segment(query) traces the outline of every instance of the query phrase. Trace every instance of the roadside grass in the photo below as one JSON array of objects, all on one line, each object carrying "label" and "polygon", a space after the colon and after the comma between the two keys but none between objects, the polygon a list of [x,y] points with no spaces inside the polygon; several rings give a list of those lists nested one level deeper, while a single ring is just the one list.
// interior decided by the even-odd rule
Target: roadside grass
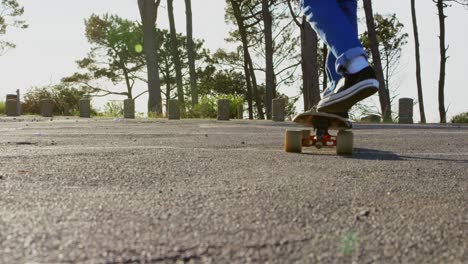
[{"label": "roadside grass", "polygon": [[459,114],[453,117],[451,121],[451,123],[468,123],[468,112],[464,112],[464,113]]},{"label": "roadside grass", "polygon": [[359,244],[359,237],[357,232],[353,230],[349,230],[343,237],[341,241],[340,250],[343,255],[346,256],[352,255],[357,249]]},{"label": "roadside grass", "polygon": [[0,115],[4,115],[5,113],[5,102],[1,101],[0,102]]}]

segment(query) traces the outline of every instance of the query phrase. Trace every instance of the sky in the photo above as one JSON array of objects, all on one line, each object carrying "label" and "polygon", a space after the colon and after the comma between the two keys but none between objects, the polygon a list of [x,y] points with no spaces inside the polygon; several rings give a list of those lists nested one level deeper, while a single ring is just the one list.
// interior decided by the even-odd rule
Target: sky
[{"label": "sky", "polygon": [[[75,61],[83,58],[90,49],[84,34],[84,20],[92,14],[115,14],[128,19],[139,20],[139,11],[135,0],[82,0],[78,1],[50,0],[17,0],[25,9],[24,19],[31,25],[25,30],[10,30],[1,39],[16,43],[17,48],[0,57],[0,97],[2,101],[6,94],[13,93],[19,88],[23,93],[32,87],[54,84],[58,83],[62,77],[68,76],[77,71]],[[465,30],[468,25],[468,10],[458,6],[447,8],[446,37],[449,47],[446,80],[446,102],[449,117],[459,113],[468,111],[468,86],[463,78],[468,68],[468,35]],[[417,3],[418,21],[421,45],[423,84],[426,115],[429,122],[439,122],[437,91],[440,59],[438,41],[439,32],[436,7],[431,0],[419,0]],[[410,6],[410,1],[399,0],[391,1],[378,0],[374,2],[374,12],[384,14],[396,13],[399,19],[405,26],[405,32],[409,34],[408,44],[404,47],[399,73],[395,78],[399,87],[395,92],[400,97],[417,98],[415,73],[414,50]],[[220,48],[233,47],[224,42],[232,25],[225,24],[224,16],[225,0],[192,0],[194,37],[205,40],[205,45],[213,52]],[[176,0],[174,4],[177,31],[185,34],[185,6],[183,0]],[[168,28],[168,22],[165,1],[162,1],[157,25],[162,28]],[[293,96],[299,94],[299,87],[281,87],[280,92]],[[126,99],[121,97],[105,97],[107,98],[94,100],[93,104],[99,108],[108,100],[121,100]],[[147,98],[143,96],[136,101],[137,111],[144,112],[147,104]],[[419,121],[419,107],[415,107],[414,121]],[[146,88],[142,84],[135,90],[142,91]],[[299,112],[303,106],[297,106]],[[397,106],[392,110],[397,111]]]}]

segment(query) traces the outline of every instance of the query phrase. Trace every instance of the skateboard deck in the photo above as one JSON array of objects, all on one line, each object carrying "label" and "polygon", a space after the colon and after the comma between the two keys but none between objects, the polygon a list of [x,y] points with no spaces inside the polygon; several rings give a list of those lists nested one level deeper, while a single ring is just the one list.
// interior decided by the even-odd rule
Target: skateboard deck
[{"label": "skateboard deck", "polygon": [[315,128],[317,128],[321,122],[323,126],[326,126],[326,129],[335,130],[344,130],[352,128],[352,122],[345,118],[338,115],[327,113],[312,111],[307,111],[309,112],[302,113],[296,116],[293,120],[294,122]]},{"label": "skateboard deck", "polygon": [[[336,147],[336,153],[340,155],[343,154],[352,154],[353,150],[353,133],[345,130],[352,129],[352,122],[344,117],[338,115],[327,113],[313,111],[309,111],[298,115],[292,120],[295,122],[313,128],[314,132],[312,134],[310,130],[303,130],[300,135],[291,131],[286,131],[285,144],[285,150],[288,152],[301,152],[303,146],[305,147],[314,146],[319,149],[323,147]],[[337,135],[331,135],[328,130],[336,130],[338,131]]]}]

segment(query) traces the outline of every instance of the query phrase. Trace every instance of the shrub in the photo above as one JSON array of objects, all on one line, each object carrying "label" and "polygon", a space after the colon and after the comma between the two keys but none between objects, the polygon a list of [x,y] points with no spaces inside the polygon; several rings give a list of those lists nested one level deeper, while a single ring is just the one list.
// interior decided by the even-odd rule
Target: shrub
[{"label": "shrub", "polygon": [[464,112],[464,113],[459,114],[453,117],[451,121],[453,123],[468,123],[468,112]]},{"label": "shrub", "polygon": [[104,106],[104,112],[100,115],[103,116],[112,117],[116,117],[123,116],[124,114],[124,106],[123,101],[108,101]]},{"label": "shrub", "polygon": [[5,108],[5,102],[0,101],[0,115],[1,115],[5,114],[6,109]]},{"label": "shrub", "polygon": [[41,114],[40,101],[41,99],[46,98],[52,98],[52,94],[49,88],[43,87],[35,87],[31,89],[30,89],[25,95],[21,106],[23,115],[24,114]]},{"label": "shrub", "polygon": [[40,100],[44,98],[51,98],[55,105],[53,113],[56,115],[69,116],[74,115],[78,115],[79,111],[79,102],[82,97],[87,94],[88,91],[85,89],[77,89],[65,84],[60,84],[56,85],[43,87],[35,87],[29,90],[26,94],[23,101],[22,105],[22,109],[23,113],[36,114],[41,114],[40,104]]},{"label": "shrub", "polygon": [[297,110],[295,105],[299,99],[299,97],[296,97],[290,98],[287,96],[283,94],[278,94],[277,98],[282,98],[286,99],[286,103],[285,114],[286,119],[291,120],[296,114]]},{"label": "shrub", "polygon": [[237,109],[238,105],[243,104],[244,100],[242,96],[228,95],[220,95],[218,96],[202,96],[200,99],[198,104],[192,107],[190,106],[188,107],[187,116],[189,118],[217,118],[217,103],[219,99],[228,99],[230,103],[230,118],[237,118]]}]

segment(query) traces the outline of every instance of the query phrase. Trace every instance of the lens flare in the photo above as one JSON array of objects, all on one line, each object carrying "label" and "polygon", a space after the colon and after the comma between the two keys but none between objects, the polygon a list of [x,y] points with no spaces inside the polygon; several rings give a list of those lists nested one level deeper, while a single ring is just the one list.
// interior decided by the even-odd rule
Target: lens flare
[{"label": "lens flare", "polygon": [[140,44],[136,44],[135,46],[135,50],[137,53],[141,53],[143,50],[143,46]]}]

